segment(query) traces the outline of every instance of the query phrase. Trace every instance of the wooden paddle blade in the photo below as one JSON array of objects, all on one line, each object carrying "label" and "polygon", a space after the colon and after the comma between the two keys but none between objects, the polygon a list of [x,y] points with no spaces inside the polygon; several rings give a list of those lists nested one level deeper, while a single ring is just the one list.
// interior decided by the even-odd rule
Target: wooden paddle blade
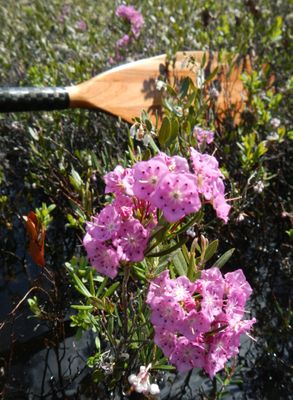
[{"label": "wooden paddle blade", "polygon": [[245,67],[243,63],[237,63],[235,56],[234,65],[231,69],[227,63],[228,58],[223,62],[218,62],[218,54],[213,54],[206,52],[199,51],[195,52],[180,52],[176,54],[176,61],[173,65],[166,63],[166,54],[137,61],[114,68],[76,86],[67,87],[70,99],[70,108],[97,108],[118,116],[131,123],[134,117],[139,117],[142,110],[147,111],[154,120],[155,113],[162,114],[162,100],[161,93],[156,87],[156,80],[160,77],[166,77],[171,83],[184,77],[189,76],[195,83],[204,58],[204,68],[206,77],[218,66],[218,72],[213,80],[217,80],[217,86],[220,93],[217,104],[218,111],[226,110],[228,103],[242,106],[245,95],[240,75]]}]

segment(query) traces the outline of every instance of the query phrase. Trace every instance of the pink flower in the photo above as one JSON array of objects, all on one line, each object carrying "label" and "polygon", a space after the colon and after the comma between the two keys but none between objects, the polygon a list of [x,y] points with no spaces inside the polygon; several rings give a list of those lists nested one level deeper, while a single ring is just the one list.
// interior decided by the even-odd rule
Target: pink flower
[{"label": "pink flower", "polygon": [[115,209],[122,219],[125,220],[132,218],[134,206],[132,198],[126,195],[122,194],[118,194],[113,203],[113,205]]},{"label": "pink flower", "polygon": [[225,283],[226,287],[225,290],[227,294],[228,298],[231,294],[231,293],[236,292],[244,297],[244,302],[246,302],[249,297],[252,293],[252,289],[248,282],[247,281],[243,272],[241,269],[239,269],[232,272],[226,273],[224,277],[225,277]]},{"label": "pink flower", "polygon": [[228,221],[228,217],[231,207],[227,202],[223,195],[219,195],[215,197],[212,202],[213,207],[215,210],[218,217],[221,218],[226,224]]},{"label": "pink flower", "polygon": [[172,289],[171,282],[169,274],[169,270],[164,270],[161,274],[151,281],[148,292],[146,302],[151,305],[151,304],[156,302],[156,300],[161,299],[159,298],[167,293],[170,293]]},{"label": "pink flower", "polygon": [[151,203],[163,211],[164,216],[168,222],[175,222],[191,213],[196,212],[200,209],[201,205],[197,189],[196,180],[193,174],[189,173],[170,173],[165,175],[161,178],[157,187],[151,199]]},{"label": "pink flower", "polygon": [[197,368],[201,368],[204,366],[205,358],[205,353],[203,348],[190,341],[184,337],[179,337],[177,341],[175,351],[171,354],[170,359],[171,363],[175,365],[179,372],[185,372],[190,370],[195,367]]},{"label": "pink flower", "polygon": [[177,336],[172,332],[165,329],[161,327],[156,327],[154,341],[157,346],[160,347],[166,357],[168,357],[172,354],[175,349],[176,344],[177,340]]},{"label": "pink flower", "polygon": [[160,180],[162,176],[169,172],[168,167],[160,160],[151,159],[148,161],[142,161],[135,164],[133,168],[133,175],[134,179],[133,192],[139,199],[150,200],[150,199]]},{"label": "pink flower", "polygon": [[199,144],[205,143],[209,144],[213,142],[214,138],[214,132],[207,130],[205,130],[201,128],[196,126],[193,130],[193,134]]},{"label": "pink flower", "polygon": [[176,279],[170,279],[169,272],[165,271],[152,281],[148,294],[147,301],[151,309],[151,318],[155,331],[155,342],[162,350],[165,356],[182,372],[187,371],[195,367],[203,368],[212,378],[217,371],[223,368],[227,360],[238,353],[240,344],[240,337],[242,333],[247,333],[255,322],[255,319],[241,321],[244,311],[244,307],[251,290],[241,270],[226,274],[223,278],[219,269],[215,267],[201,272],[201,278],[192,283],[188,278],[182,276]]},{"label": "pink flower", "polygon": [[189,173],[190,171],[188,163],[186,159],[180,156],[169,156],[162,152],[159,152],[154,158],[153,156],[153,160],[158,160],[162,162],[168,167],[170,173],[171,172],[177,172],[177,173],[181,172],[185,172]]},{"label": "pink flower", "polygon": [[133,374],[131,374],[128,378],[129,383],[132,384],[131,389],[139,393],[142,393],[148,397],[148,394],[152,395],[156,395],[160,393],[159,385],[155,384],[151,384],[150,381],[150,374],[149,369],[151,368],[151,364],[150,363],[147,367],[143,366],[140,366],[140,370],[138,374],[137,375]]},{"label": "pink flower", "polygon": [[130,39],[129,35],[126,34],[116,42],[116,46],[119,48],[123,48],[127,47],[130,41]]},{"label": "pink flower", "polygon": [[188,313],[182,322],[179,327],[179,332],[187,338],[188,340],[193,341],[197,338],[200,334],[208,332],[210,329],[210,321],[209,319],[204,312],[198,312],[195,310],[193,310],[189,313]]},{"label": "pink flower", "polygon": [[[172,283],[170,290],[170,294],[179,302],[185,302],[192,301],[192,296],[195,290],[196,286],[196,284],[191,282],[186,276],[181,276],[171,281]],[[170,287],[170,282],[169,285]]]},{"label": "pink flower", "polygon": [[224,196],[224,192],[225,190],[223,180],[224,177],[219,168],[218,162],[215,157],[211,156],[207,154],[202,154],[192,148],[190,148],[192,164],[194,169],[194,173],[197,178],[198,192],[202,194],[205,198],[208,201],[212,204],[219,218],[223,219],[225,223],[228,221],[228,215],[231,207],[227,203]]},{"label": "pink flower", "polygon": [[78,22],[77,20],[76,27],[77,29],[83,32],[85,32],[87,29],[87,25],[85,21],[81,20],[79,20]]},{"label": "pink flower", "polygon": [[133,181],[132,170],[130,169],[125,169],[121,166],[119,165],[114,169],[115,170],[108,173],[104,176],[104,180],[106,184],[105,193],[126,194],[130,195],[130,197],[133,193],[132,189]]},{"label": "pink flower", "polygon": [[143,15],[132,6],[122,5],[121,5],[117,7],[116,12],[115,12],[117,17],[123,18],[131,23],[131,30],[135,38],[139,36],[141,29],[144,23]]},{"label": "pink flower", "polygon": [[88,253],[89,259],[93,267],[100,273],[109,277],[113,279],[117,276],[118,272],[119,262],[119,258],[116,251],[110,246],[105,245],[104,243],[92,240],[94,241],[88,242],[84,242],[85,247]]},{"label": "pink flower", "polygon": [[144,252],[147,246],[148,241],[149,237],[149,233],[138,220],[132,218],[122,223],[119,232],[117,233],[117,237],[113,242],[116,247],[119,247],[122,253],[122,258],[127,261],[131,261],[135,262],[143,260],[144,256]]},{"label": "pink flower", "polygon": [[182,308],[174,298],[166,295],[161,297],[154,305],[151,316],[151,321],[153,325],[163,328],[171,332],[176,332],[180,323],[184,317],[184,312]]},{"label": "pink flower", "polygon": [[107,205],[101,212],[98,216],[96,216],[90,226],[90,231],[93,238],[101,241],[105,241],[114,238],[119,229],[121,224],[121,220],[120,216],[113,205]]}]

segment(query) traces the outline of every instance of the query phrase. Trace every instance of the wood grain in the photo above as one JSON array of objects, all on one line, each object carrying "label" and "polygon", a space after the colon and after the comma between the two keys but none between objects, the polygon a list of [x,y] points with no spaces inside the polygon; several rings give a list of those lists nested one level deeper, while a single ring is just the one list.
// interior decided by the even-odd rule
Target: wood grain
[{"label": "wood grain", "polygon": [[195,52],[180,52],[176,54],[176,62],[172,65],[166,63],[166,54],[137,61],[114,68],[76,86],[71,86],[66,88],[69,94],[71,108],[97,108],[117,116],[131,123],[134,117],[140,116],[141,111],[146,110],[153,118],[156,111],[160,113],[162,101],[160,92],[156,88],[156,81],[160,75],[166,76],[171,83],[188,76],[195,82],[204,56],[206,57],[204,68],[206,76],[218,66],[218,73],[214,78],[219,89],[219,97],[216,106],[219,113],[223,112],[229,104],[233,104],[240,109],[246,96],[240,76],[244,69],[250,69],[249,63],[239,62],[235,56],[233,60],[233,67],[229,68],[228,56],[220,63],[218,53],[213,54],[206,52],[199,51]]}]

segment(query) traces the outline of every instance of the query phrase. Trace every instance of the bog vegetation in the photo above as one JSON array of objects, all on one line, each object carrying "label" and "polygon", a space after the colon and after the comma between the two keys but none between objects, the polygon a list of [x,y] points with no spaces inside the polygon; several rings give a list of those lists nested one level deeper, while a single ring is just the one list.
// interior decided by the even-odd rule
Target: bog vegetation
[{"label": "bog vegetation", "polygon": [[[292,317],[289,296],[292,274],[291,264],[293,227],[292,182],[292,147],[293,131],[291,115],[293,79],[292,70],[292,2],[185,0],[179,2],[147,0],[123,4],[119,2],[21,0],[17,2],[0,2],[0,78],[2,86],[66,86],[83,81],[118,64],[165,53],[171,64],[177,51],[202,50],[237,55],[237,62],[249,62],[250,68],[240,76],[247,96],[239,111],[232,104],[219,116],[215,106],[220,90],[215,80],[218,70],[205,74],[203,61],[194,81],[186,79],[174,86],[163,79],[157,82],[164,97],[164,118],[161,126],[154,124],[143,110],[131,127],[121,120],[98,111],[78,110],[0,115],[0,183],[1,315],[0,378],[2,398],[123,398],[129,396],[180,398],[170,383],[178,379],[184,398],[214,399],[251,396],[256,399],[274,398],[285,399],[292,393],[289,354]],[[82,340],[90,340],[89,348],[79,359],[80,369],[72,370],[73,358],[69,355]],[[31,379],[30,363],[44,349],[47,353],[38,361],[39,385]],[[239,356],[240,336],[245,332],[254,338],[246,338]],[[50,370],[50,351],[56,357],[55,370]],[[232,69],[235,57],[227,61]],[[65,341],[73,337],[72,346]]]}]

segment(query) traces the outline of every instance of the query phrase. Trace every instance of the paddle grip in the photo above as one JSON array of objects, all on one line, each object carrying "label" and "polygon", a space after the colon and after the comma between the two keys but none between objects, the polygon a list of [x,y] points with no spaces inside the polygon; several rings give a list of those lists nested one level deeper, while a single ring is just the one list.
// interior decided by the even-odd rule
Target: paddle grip
[{"label": "paddle grip", "polygon": [[0,90],[0,112],[11,112],[34,111],[45,111],[65,109],[69,108],[70,99],[66,89],[61,87],[11,87],[2,87]]}]

